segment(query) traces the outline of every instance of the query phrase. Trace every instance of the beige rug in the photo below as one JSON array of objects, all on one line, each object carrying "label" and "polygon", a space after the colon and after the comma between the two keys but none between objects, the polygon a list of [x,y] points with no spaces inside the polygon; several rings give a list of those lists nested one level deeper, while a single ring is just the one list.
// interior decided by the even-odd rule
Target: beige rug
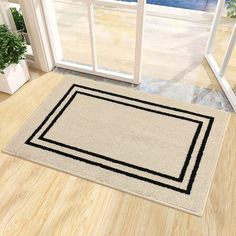
[{"label": "beige rug", "polygon": [[65,78],[64,82],[57,88],[32,116],[24,126],[7,146],[4,151],[15,156],[75,175],[119,190],[140,196],[150,200],[198,215],[202,214],[204,209],[220,150],[229,117],[228,113],[188,104],[181,103],[157,96],[100,82],[91,81],[86,79],[70,78]]}]

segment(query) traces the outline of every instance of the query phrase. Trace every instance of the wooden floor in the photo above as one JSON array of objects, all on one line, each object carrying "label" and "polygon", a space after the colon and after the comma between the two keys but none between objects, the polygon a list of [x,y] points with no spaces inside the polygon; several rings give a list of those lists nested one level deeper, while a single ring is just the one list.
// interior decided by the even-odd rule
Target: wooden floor
[{"label": "wooden floor", "polygon": [[[1,153],[0,156],[0,236],[22,235],[26,236],[43,235],[56,235],[123,236],[145,235],[150,236],[159,235],[220,235],[227,236],[236,235],[236,156],[236,134],[235,130],[236,124],[236,117],[233,113],[226,135],[205,211],[204,216],[200,218],[127,194],[75,177]],[[5,145],[22,125],[62,79],[62,74],[49,73],[24,85],[15,95],[11,96],[0,93],[0,150]],[[38,73],[34,72],[34,78]]]},{"label": "wooden floor", "polygon": [[[22,236],[47,235],[129,236],[196,235],[212,235],[227,236],[236,235],[236,128],[236,116],[232,114],[226,135],[205,211],[204,216],[200,218],[166,207],[78,178],[0,153],[0,236],[24,235]],[[202,56],[205,46],[210,26],[209,22],[196,22],[190,14],[191,22],[151,16],[146,19],[149,23],[145,31],[144,60],[144,75],[160,79],[174,80],[185,83],[190,83],[197,86],[220,89],[213,74]],[[1,150],[22,125],[62,79],[63,75],[59,74],[49,73],[24,85],[15,95],[11,96],[0,93],[0,148]],[[108,12],[104,14],[100,9],[97,13],[97,21],[103,24],[98,30],[108,36],[104,39],[109,40],[110,29],[114,22],[108,19],[115,13]],[[222,59],[224,45],[230,32],[223,27],[219,29],[217,36],[217,42],[219,46],[214,46],[214,52],[218,60]],[[118,65],[126,69],[127,63],[119,63],[119,57],[113,62],[103,57],[102,37],[100,40],[100,60],[106,65]],[[65,44],[65,50],[68,57],[78,56],[74,60],[82,60],[87,58],[80,53],[76,52],[75,47],[67,48],[74,44]],[[235,64],[232,64],[236,58],[235,51],[228,72],[233,86],[236,84],[233,75],[235,71]],[[130,27],[122,35],[112,34],[117,37],[110,38],[114,48],[119,48],[120,39],[124,39],[124,35]],[[67,23],[61,14],[61,21],[69,32],[77,27],[70,18]],[[75,36],[75,44],[84,38],[77,37],[78,31],[73,31]],[[124,20],[117,27],[122,27],[133,22]],[[58,9],[62,13],[71,10],[58,5]],[[34,71],[33,78],[38,77],[41,73]],[[65,33],[63,40],[70,35]],[[105,41],[107,49],[109,41]],[[124,56],[122,52],[116,56]],[[82,50],[86,49],[85,44]],[[124,46],[125,51],[128,46]]]}]

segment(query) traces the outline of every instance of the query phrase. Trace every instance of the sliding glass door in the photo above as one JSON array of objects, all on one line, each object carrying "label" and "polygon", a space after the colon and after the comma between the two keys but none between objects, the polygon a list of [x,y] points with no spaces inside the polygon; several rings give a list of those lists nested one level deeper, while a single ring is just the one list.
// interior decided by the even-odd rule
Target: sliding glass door
[{"label": "sliding glass door", "polygon": [[145,0],[140,0],[137,2],[131,2],[100,0],[49,0],[43,1],[43,9],[45,14],[50,41],[53,51],[56,66],[70,69],[133,83],[139,83],[141,76],[141,61],[142,41],[144,18]]},{"label": "sliding glass door", "polygon": [[[208,62],[218,81],[230,102],[236,112],[236,106],[235,83],[235,73],[234,66],[236,62],[232,55],[236,55],[236,29],[235,10],[232,2],[231,10],[227,12],[231,18],[224,16],[222,18],[222,13],[224,9],[225,5],[225,0],[219,0],[218,3],[215,15],[213,20],[209,38],[205,54],[205,58],[206,58]],[[230,68],[230,71],[227,69]],[[216,49],[217,44],[217,51]]]}]

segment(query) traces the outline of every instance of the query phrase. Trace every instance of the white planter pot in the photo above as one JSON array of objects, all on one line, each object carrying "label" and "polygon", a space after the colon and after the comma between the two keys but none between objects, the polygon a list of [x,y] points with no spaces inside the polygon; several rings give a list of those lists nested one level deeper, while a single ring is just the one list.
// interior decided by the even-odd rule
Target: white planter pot
[{"label": "white planter pot", "polygon": [[30,77],[27,65],[24,59],[18,64],[13,64],[3,70],[4,74],[0,73],[0,91],[12,94],[22,86]]}]

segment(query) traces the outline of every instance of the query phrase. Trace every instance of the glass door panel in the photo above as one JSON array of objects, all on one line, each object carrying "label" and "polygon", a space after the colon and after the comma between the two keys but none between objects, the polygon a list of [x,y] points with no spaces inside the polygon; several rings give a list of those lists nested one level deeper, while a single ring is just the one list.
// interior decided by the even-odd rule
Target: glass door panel
[{"label": "glass door panel", "polygon": [[53,0],[54,7],[60,42],[62,55],[62,60],[66,61],[73,62],[84,65],[92,65],[92,59],[91,52],[89,31],[88,14],[87,7],[86,3],[79,1],[65,1]]},{"label": "glass door panel", "polygon": [[222,11],[219,23],[215,33],[215,36],[214,41],[212,47],[212,53],[218,65],[221,65],[223,61],[228,45],[231,35],[233,29],[236,22],[236,20],[235,18],[227,17],[227,16],[226,12]]},{"label": "glass door panel", "polygon": [[138,84],[141,77],[141,55],[145,2],[144,0],[140,0],[137,2],[130,2],[106,0],[86,0],[82,1],[76,0],[52,0],[48,1],[43,1],[43,8],[54,58],[56,66],[109,78]]},{"label": "glass door panel", "polygon": [[[206,49],[205,56],[207,60],[209,65],[218,81],[225,94],[230,102],[234,110],[236,111],[236,97],[234,89],[235,89],[235,74],[236,70],[235,65],[235,52],[236,34],[236,30],[235,11],[232,11],[227,8],[228,11],[226,15],[225,8],[225,0],[219,0],[217,6],[216,12],[214,16]],[[227,6],[229,3],[227,1]]]},{"label": "glass door panel", "polygon": [[136,22],[136,11],[117,8],[113,7],[99,6],[95,4],[94,8],[95,26],[96,49],[97,59],[97,63],[98,69],[102,69],[130,75],[133,75],[134,71],[135,51]]},{"label": "glass door panel", "polygon": [[19,34],[21,34],[25,41],[27,46],[27,55],[32,56],[33,56],[33,52],[32,48],[30,44],[30,41],[26,26],[24,21],[23,14],[21,10],[20,5],[19,3],[9,3],[10,11],[12,15],[12,18],[15,24],[15,27]]}]

